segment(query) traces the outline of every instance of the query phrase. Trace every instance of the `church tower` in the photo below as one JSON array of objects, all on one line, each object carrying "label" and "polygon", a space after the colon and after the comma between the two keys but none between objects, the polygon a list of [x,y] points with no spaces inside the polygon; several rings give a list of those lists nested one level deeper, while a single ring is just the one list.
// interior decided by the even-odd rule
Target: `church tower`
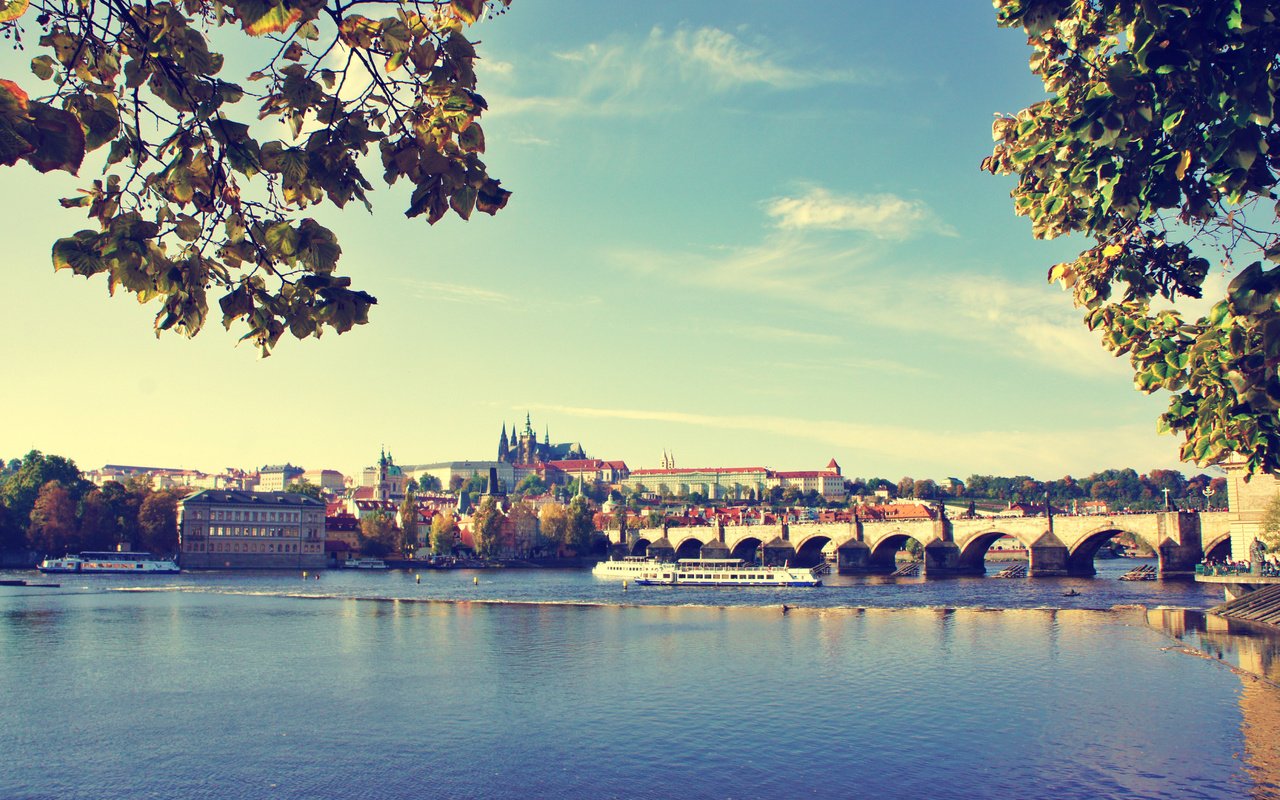
[{"label": "church tower", "polygon": [[497,460],[500,462],[505,462],[509,461],[509,441],[507,435],[505,423],[504,422],[498,448]]}]

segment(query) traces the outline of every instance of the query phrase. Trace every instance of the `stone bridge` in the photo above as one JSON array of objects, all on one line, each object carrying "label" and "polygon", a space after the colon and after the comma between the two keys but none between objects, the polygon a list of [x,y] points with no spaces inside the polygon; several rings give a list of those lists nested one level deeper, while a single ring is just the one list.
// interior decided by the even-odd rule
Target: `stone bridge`
[{"label": "stone bridge", "polygon": [[739,558],[756,561],[762,554],[766,563],[816,564],[834,549],[838,571],[843,574],[886,573],[894,571],[896,553],[912,538],[923,547],[925,576],[984,575],[986,554],[995,541],[1006,535],[1015,539],[1028,551],[1030,576],[1085,576],[1094,574],[1093,558],[1101,546],[1118,534],[1129,534],[1158,554],[1160,577],[1192,576],[1197,562],[1230,542],[1229,513],[1171,511],[1089,516],[1017,517],[896,521],[857,521],[849,523],[795,523],[775,525],[711,526],[628,530],[625,542],[618,540],[618,531],[609,531],[614,555],[651,555],[669,558]]}]

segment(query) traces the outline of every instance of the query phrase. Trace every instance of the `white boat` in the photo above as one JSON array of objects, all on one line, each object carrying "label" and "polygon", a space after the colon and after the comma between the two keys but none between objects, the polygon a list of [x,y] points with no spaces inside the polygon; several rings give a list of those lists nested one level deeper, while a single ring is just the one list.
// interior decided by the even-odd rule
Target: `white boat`
[{"label": "white boat", "polygon": [[348,559],[344,567],[351,569],[384,570],[389,568],[387,564],[381,558],[365,558]]},{"label": "white boat", "polygon": [[708,586],[776,586],[803,587],[821,586],[822,580],[814,569],[770,566],[757,566],[745,564],[741,559],[682,559],[674,564],[665,564],[649,568],[634,581],[639,585]]},{"label": "white boat", "polygon": [[633,580],[654,569],[670,563],[658,559],[641,556],[629,556],[622,558],[598,562],[593,568],[592,572],[595,577],[605,579]]},{"label": "white boat", "polygon": [[179,565],[172,560],[156,558],[152,554],[144,552],[106,552],[86,551],[76,555],[66,555],[61,558],[43,560],[38,568],[42,573],[115,574],[175,574],[180,572]]}]

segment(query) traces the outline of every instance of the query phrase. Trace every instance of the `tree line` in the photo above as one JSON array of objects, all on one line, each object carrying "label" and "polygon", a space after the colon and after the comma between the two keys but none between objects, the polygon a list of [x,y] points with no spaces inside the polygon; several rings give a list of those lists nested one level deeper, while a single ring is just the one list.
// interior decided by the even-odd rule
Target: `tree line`
[{"label": "tree line", "polygon": [[131,549],[165,554],[176,553],[178,541],[177,503],[185,493],[181,490],[155,490],[142,479],[122,483],[111,480],[98,487],[85,479],[73,460],[32,450],[20,459],[0,460],[0,551],[34,551],[54,556],[87,550],[113,550],[122,544]]}]

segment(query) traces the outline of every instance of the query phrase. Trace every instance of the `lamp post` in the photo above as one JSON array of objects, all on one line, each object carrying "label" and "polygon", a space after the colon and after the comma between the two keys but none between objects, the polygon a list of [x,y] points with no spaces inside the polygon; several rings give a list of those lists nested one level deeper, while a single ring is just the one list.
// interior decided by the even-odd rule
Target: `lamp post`
[{"label": "lamp post", "polygon": [[1210,498],[1214,495],[1215,491],[1212,487],[1206,486],[1206,488],[1202,490],[1202,494],[1204,495],[1205,499],[1205,511],[1208,511],[1210,506]]}]

